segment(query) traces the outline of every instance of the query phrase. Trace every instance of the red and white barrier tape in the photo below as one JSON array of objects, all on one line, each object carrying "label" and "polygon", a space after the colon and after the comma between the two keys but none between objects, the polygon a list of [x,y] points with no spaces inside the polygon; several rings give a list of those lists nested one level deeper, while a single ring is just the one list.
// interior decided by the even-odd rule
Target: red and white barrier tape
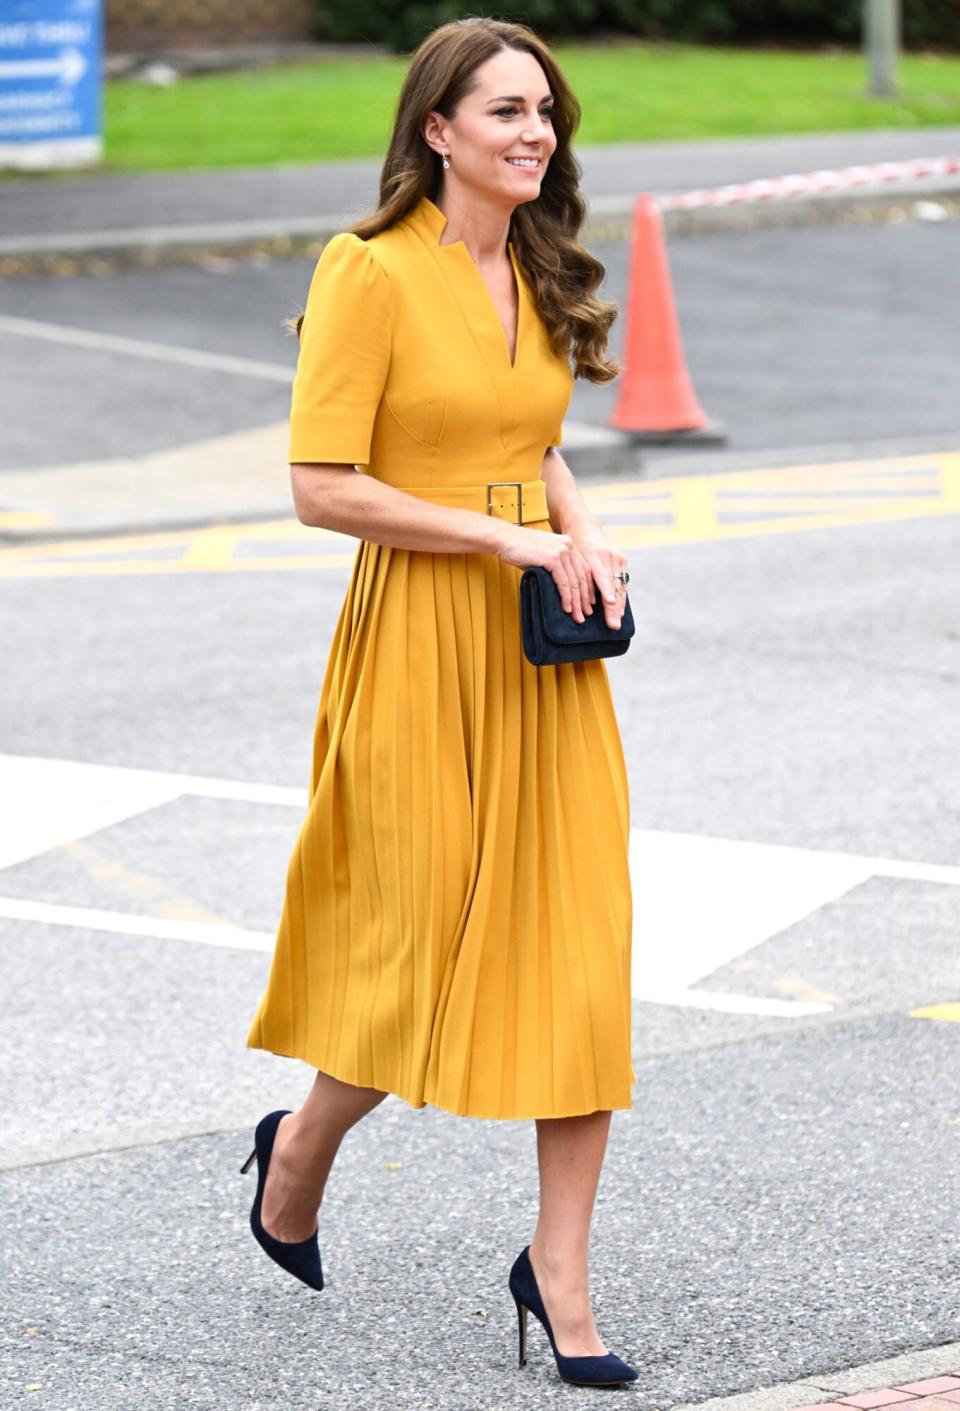
[{"label": "red and white barrier tape", "polygon": [[960,174],[960,156],[943,157],[859,166],[758,180],[716,188],[659,197],[657,203],[662,211],[727,205],[753,201],[762,201],[836,192],[865,186]]}]

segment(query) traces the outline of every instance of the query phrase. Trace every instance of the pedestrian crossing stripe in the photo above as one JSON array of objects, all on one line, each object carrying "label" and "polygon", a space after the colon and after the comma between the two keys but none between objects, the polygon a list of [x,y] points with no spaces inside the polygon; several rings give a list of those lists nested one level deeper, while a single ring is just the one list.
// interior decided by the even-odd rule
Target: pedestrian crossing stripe
[{"label": "pedestrian crossing stripe", "polygon": [[[710,541],[885,523],[960,513],[960,451],[929,455],[632,481],[580,485],[588,506],[602,521],[612,541],[622,549],[654,549]],[[293,516],[239,524],[216,523],[202,528],[112,535],[19,544],[0,549],[0,577],[75,577],[210,572],[268,572],[325,568],[349,568],[355,561],[358,539],[320,527],[306,526]]]},{"label": "pedestrian crossing stripe", "polygon": [[922,1018],[952,1022],[960,1022],[960,1001],[954,1001],[915,1009],[910,1012],[910,1017],[917,1018]]},{"label": "pedestrian crossing stripe", "polygon": [[[781,993],[742,994],[714,987],[719,973],[764,943],[771,942],[872,878],[891,877],[960,888],[960,866],[719,837],[630,827],[629,860],[635,891],[631,977],[633,998],[646,1004],[793,1020],[838,1013],[856,1001],[793,979],[772,983]],[[290,809],[301,815],[310,802],[306,788],[49,757],[0,753],[0,796],[11,803],[0,815],[0,873],[58,850],[97,884],[101,907],[6,893],[0,884],[0,923],[16,921],[18,939],[47,926],[124,935],[136,940],[185,941],[224,948],[270,952],[277,932],[240,926],[125,864],[113,851],[110,831],[188,798]],[[931,1007],[930,1016],[960,1019],[960,1003]]]}]

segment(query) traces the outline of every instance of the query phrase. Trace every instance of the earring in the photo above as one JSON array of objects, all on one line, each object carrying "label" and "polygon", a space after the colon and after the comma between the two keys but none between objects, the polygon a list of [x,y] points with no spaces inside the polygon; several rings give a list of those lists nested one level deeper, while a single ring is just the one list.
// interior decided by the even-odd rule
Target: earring
[{"label": "earring", "polygon": [[448,154],[444,153],[443,156],[443,160],[442,164],[444,169],[449,169],[450,165],[448,158]]}]

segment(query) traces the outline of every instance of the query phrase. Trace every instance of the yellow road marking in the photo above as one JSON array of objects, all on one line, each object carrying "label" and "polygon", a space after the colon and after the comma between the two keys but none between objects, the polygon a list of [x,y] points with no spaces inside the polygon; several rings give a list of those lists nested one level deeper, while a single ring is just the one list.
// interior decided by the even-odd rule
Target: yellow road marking
[{"label": "yellow road marking", "polygon": [[916,1009],[910,1012],[910,1017],[923,1018],[954,1022],[960,1022],[960,1002],[950,1002]]},{"label": "yellow road marking", "polygon": [[807,981],[803,977],[791,976],[782,976],[773,981],[772,986],[779,994],[796,999],[827,1004],[834,1007],[840,1006],[843,1002],[843,998],[834,992],[828,991]]},{"label": "yellow road marking", "polygon": [[35,578],[59,578],[79,576],[147,576],[153,574],[167,574],[224,571],[234,572],[279,571],[336,567],[350,567],[355,561],[355,551],[348,554],[331,555],[279,556],[272,558],[246,558],[198,569],[196,565],[186,565],[181,561],[156,561],[138,560],[105,562],[94,560],[84,563],[21,564],[14,570],[8,570],[0,560],[0,577]]},{"label": "yellow road marking", "polygon": [[940,503],[923,505],[915,501],[907,507],[896,505],[872,505],[856,511],[821,513],[792,514],[781,519],[773,518],[738,521],[718,522],[713,531],[695,532],[678,530],[677,526],[630,526],[619,524],[609,526],[610,537],[622,548],[648,548],[710,540],[720,540],[794,533],[804,530],[861,526],[866,524],[936,517],[960,512],[960,507],[947,507]]},{"label": "yellow road marking", "polygon": [[189,898],[170,894],[158,879],[147,874],[130,869],[122,862],[101,851],[98,843],[82,838],[63,842],[58,850],[78,863],[91,878],[108,882],[130,896],[148,904],[153,914],[166,918],[207,922],[221,925],[226,924],[223,916],[212,913]]},{"label": "yellow road marking", "polygon": [[956,508],[960,508],[960,454],[956,455],[943,457],[940,464],[940,491],[945,502]]},{"label": "yellow road marking", "polygon": [[217,525],[193,532],[185,550],[177,563],[181,570],[201,570],[210,571],[230,566],[240,537],[233,526]]},{"label": "yellow road marking", "polygon": [[[722,540],[861,526],[960,513],[960,452],[940,452],[931,455],[754,470],[582,486],[585,500],[605,524],[611,539],[623,549],[648,549]],[[351,567],[359,542],[350,536],[307,526],[292,516],[242,524],[214,524],[200,529],[116,535],[15,545],[0,550],[0,577],[50,577],[141,575],[207,572],[262,572]]]},{"label": "yellow road marking", "polygon": [[0,511],[0,529],[35,526],[39,527],[54,525],[54,520],[51,515],[41,511],[21,510]]},{"label": "yellow road marking", "polygon": [[700,539],[716,537],[718,529],[716,494],[713,485],[706,479],[696,478],[676,482],[671,492],[674,533],[688,540],[696,538]]}]

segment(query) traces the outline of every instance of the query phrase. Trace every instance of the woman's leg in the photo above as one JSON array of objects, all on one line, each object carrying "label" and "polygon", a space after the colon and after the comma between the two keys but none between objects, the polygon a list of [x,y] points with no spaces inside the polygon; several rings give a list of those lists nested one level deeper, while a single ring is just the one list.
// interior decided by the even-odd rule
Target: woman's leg
[{"label": "woman's leg", "polygon": [[568,1356],[601,1355],[607,1351],[596,1330],[589,1295],[588,1264],[590,1223],[609,1130],[611,1112],[599,1111],[585,1116],[536,1120],[540,1186],[539,1218],[530,1246],[530,1260],[560,1354]]},{"label": "woman's leg", "polygon": [[279,1240],[292,1242],[309,1238],[317,1227],[317,1215],[329,1173],[341,1142],[347,1131],[388,1095],[377,1089],[353,1086],[318,1071],[311,1091],[299,1110],[282,1118],[278,1125],[262,1200],[261,1219],[266,1232]]}]

